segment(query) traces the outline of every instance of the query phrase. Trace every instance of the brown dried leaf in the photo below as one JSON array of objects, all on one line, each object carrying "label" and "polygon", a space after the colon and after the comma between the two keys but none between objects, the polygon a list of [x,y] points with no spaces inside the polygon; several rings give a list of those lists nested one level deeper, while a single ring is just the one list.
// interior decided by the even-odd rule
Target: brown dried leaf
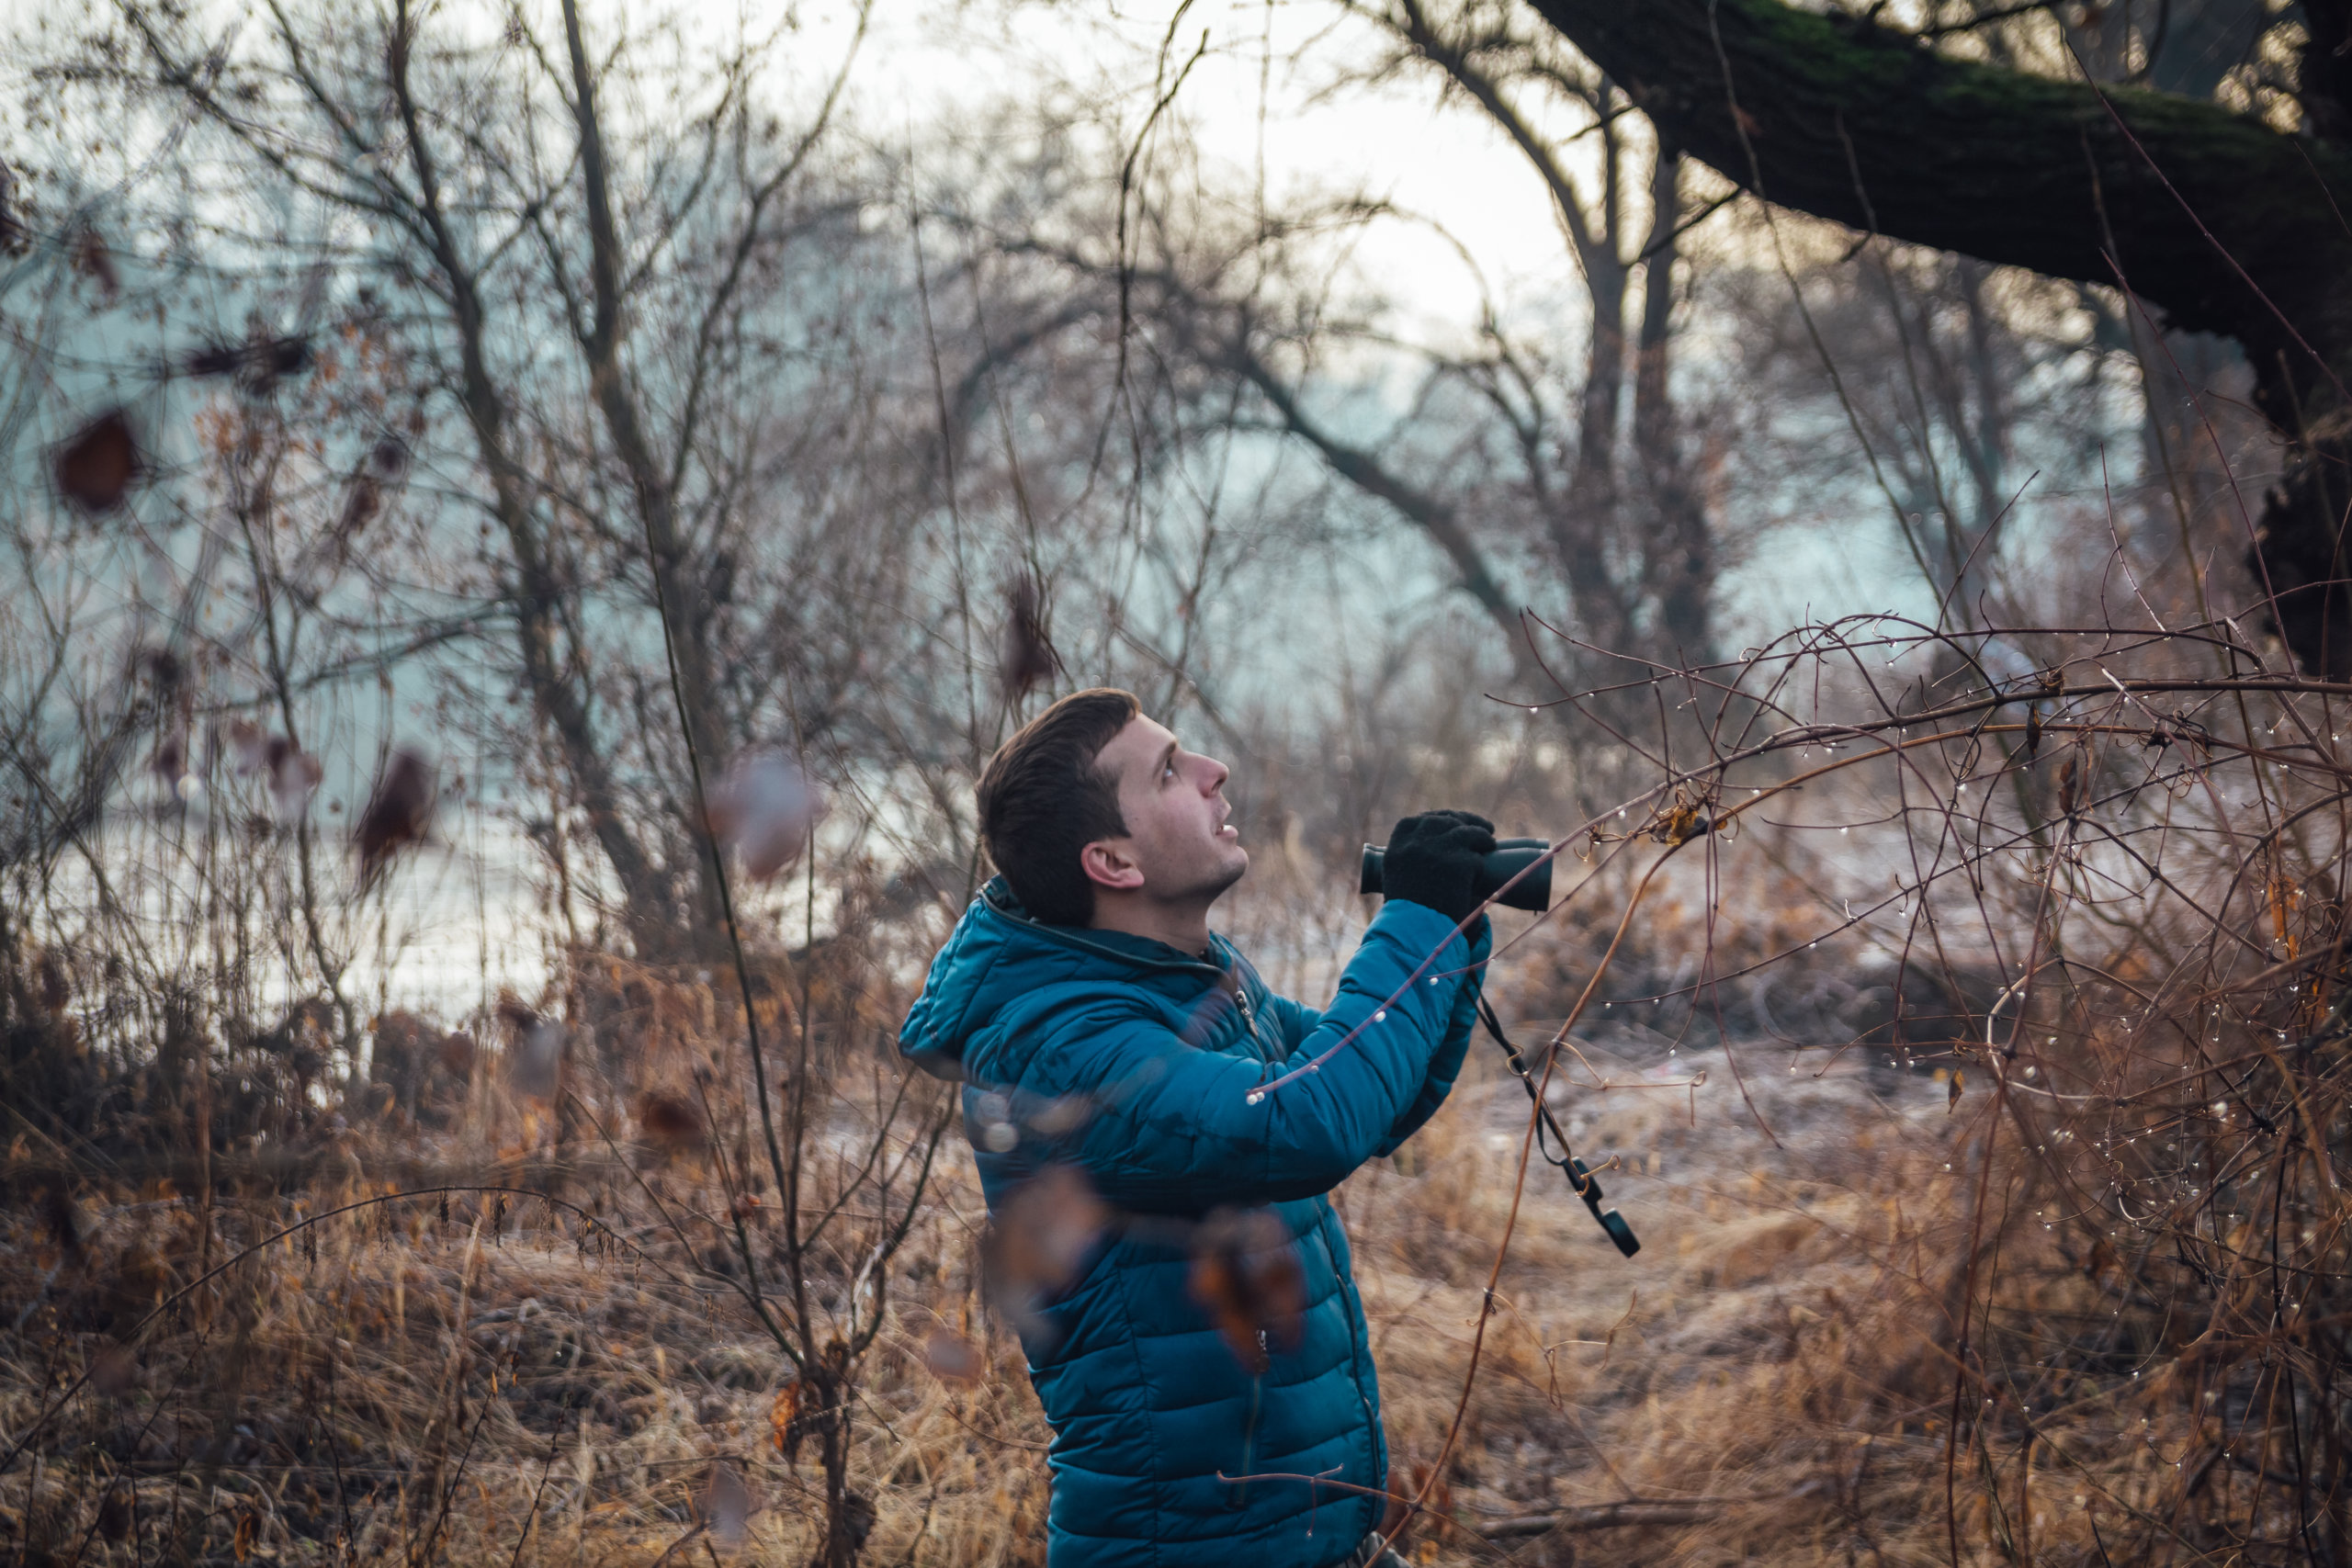
[{"label": "brown dried leaf", "polygon": [[176,695],[186,677],[186,668],[177,654],[168,648],[153,648],[141,650],[133,660],[134,670],[145,675],[153,684],[158,703],[167,702]]},{"label": "brown dried leaf", "polygon": [[103,514],[121,505],[142,467],[136,441],[124,410],[113,409],[96,416],[58,449],[54,461],[56,483],[62,494],[90,514]]},{"label": "brown dried leaf", "polygon": [[396,435],[385,435],[372,447],[367,461],[368,471],[378,480],[388,483],[395,481],[404,475],[411,460],[409,446]]},{"label": "brown dried leaf", "polygon": [[691,1100],[677,1093],[662,1090],[650,1090],[639,1095],[634,1110],[639,1128],[646,1141],[669,1153],[698,1146],[705,1139],[704,1119],[698,1107]]},{"label": "brown dried leaf", "polygon": [[1272,1210],[1213,1210],[1195,1232],[1189,1287],[1194,1300],[1206,1308],[1226,1342],[1245,1367],[1257,1373],[1267,1370],[1270,1341],[1280,1339],[1285,1348],[1295,1348],[1302,1331],[1306,1300],[1305,1277],[1289,1228]]},{"label": "brown dried leaf", "polygon": [[424,841],[435,802],[435,788],[432,767],[418,751],[404,748],[395,752],[376,784],[371,797],[354,828],[354,841],[360,859],[360,879],[363,889],[371,886],[396,854]]},{"label": "brown dried leaf", "polygon": [[44,949],[40,952],[34,964],[39,1003],[44,1010],[53,1015],[64,1013],[71,1005],[74,992],[73,974],[66,961],[54,950]]},{"label": "brown dried leaf", "polygon": [[797,1468],[797,1451],[806,1434],[806,1426],[799,1409],[800,1384],[796,1380],[780,1388],[768,1413],[775,1450]]},{"label": "brown dried leaf", "polygon": [[1045,626],[1045,592],[1035,574],[1024,574],[1013,583],[1009,594],[1008,618],[1001,659],[1001,673],[1007,690],[1017,698],[1062,670],[1062,661]]},{"label": "brown dried leaf", "polygon": [[1039,1327],[1038,1310],[1075,1280],[1095,1242],[1111,1222],[1111,1213],[1080,1170],[1069,1165],[1054,1164],[1044,1167],[1009,1194],[982,1243],[983,1271],[989,1300],[1020,1327],[1029,1331]]},{"label": "brown dried leaf", "polygon": [[1963,1071],[1956,1066],[1951,1071],[1948,1084],[1948,1114],[1955,1109],[1963,1093]]},{"label": "brown dried leaf", "polygon": [[[1427,1461],[1416,1461],[1410,1468],[1410,1487],[1403,1495],[1407,1503],[1416,1496],[1420,1498],[1419,1512],[1441,1518],[1450,1517],[1453,1514],[1453,1501],[1449,1482],[1442,1474],[1436,1473]],[[1418,1521],[1418,1517],[1408,1517],[1403,1522],[1408,1528]]]},{"label": "brown dried leaf", "polygon": [[346,540],[362,529],[380,510],[382,491],[379,482],[370,475],[363,473],[355,477],[347,489],[345,498],[334,529],[336,539]]}]

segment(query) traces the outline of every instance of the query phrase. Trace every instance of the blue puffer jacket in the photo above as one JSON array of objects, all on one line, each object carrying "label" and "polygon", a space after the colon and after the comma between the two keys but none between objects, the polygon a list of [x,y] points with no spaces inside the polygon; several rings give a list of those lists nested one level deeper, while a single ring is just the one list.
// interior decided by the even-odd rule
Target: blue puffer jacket
[{"label": "blue puffer jacket", "polygon": [[[991,1213],[1023,1177],[1048,1161],[1076,1164],[1119,1216],[1071,1284],[1022,1331],[1032,1379],[1052,1427],[1048,1559],[1053,1568],[1320,1568],[1346,1558],[1380,1520],[1379,1497],[1297,1480],[1228,1483],[1223,1475],[1308,1475],[1376,1490],[1387,1468],[1374,1370],[1344,1232],[1325,1194],[1368,1158],[1392,1151],[1442,1104],[1463,1061],[1488,936],[1482,918],[1466,939],[1430,908],[1393,900],[1376,917],[1326,1012],[1275,996],[1225,939],[1215,938],[1209,962],[1123,933],[1046,926],[1026,918],[999,878],[971,905],[935,962],[901,1032],[901,1050],[932,1072],[964,1077],[964,1111]],[[1295,1237],[1308,1306],[1294,1348],[1276,1341],[1262,1376],[1242,1366],[1188,1289],[1189,1253],[1162,1218],[1194,1218],[1219,1205],[1272,1206]],[[1361,1023],[1363,1032],[1317,1071],[1251,1104],[1250,1090],[1317,1055]]]}]

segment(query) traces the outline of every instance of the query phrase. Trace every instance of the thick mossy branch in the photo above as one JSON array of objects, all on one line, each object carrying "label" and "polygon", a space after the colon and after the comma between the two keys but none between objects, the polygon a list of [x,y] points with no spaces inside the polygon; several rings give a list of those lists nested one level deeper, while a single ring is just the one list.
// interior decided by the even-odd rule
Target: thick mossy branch
[{"label": "thick mossy branch", "polygon": [[[2210,103],[2125,87],[2097,87],[1942,56],[1915,38],[1850,16],[1807,12],[1770,0],[1532,0],[1539,12],[1629,94],[1682,149],[1772,202],[1895,238],[2064,278],[2128,286],[2180,327],[2237,337],[2256,372],[2256,403],[2291,444],[2287,472],[2265,502],[2248,567],[2274,598],[2268,615],[2307,671],[2352,676],[2352,558],[2340,536],[2352,450],[2352,155],[2325,134],[2341,116],[2318,115],[2321,138],[2293,138]],[[2316,45],[2305,67],[2319,73],[2323,105],[2343,62]],[[2347,38],[2345,4],[2334,0],[2313,38]]]},{"label": "thick mossy branch", "polygon": [[[2216,106],[2125,87],[2101,89],[1943,57],[1908,36],[1860,19],[1800,11],[1772,0],[1534,0],[1539,10],[1694,155],[1773,202],[1890,236],[2066,278],[2114,283],[2109,247],[2132,286],[2185,328],[2257,336],[2262,305],[2156,176],[2157,167],[2288,315],[2324,314],[2352,262],[2352,237],[2329,203],[2352,209],[2352,163],[2330,144],[2297,141]],[[2134,149],[2114,122],[2120,115],[2146,152]]]}]

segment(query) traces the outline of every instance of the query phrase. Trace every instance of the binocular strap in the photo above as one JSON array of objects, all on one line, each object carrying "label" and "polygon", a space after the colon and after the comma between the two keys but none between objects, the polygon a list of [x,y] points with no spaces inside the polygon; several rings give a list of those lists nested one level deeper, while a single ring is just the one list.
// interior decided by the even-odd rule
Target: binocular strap
[{"label": "binocular strap", "polygon": [[1505,1054],[1510,1067],[1521,1083],[1535,1108],[1538,1116],[1536,1138],[1539,1155],[1566,1174],[1570,1185],[1622,1254],[1629,1258],[1638,1251],[1641,1244],[1628,1223],[1615,1209],[1602,1209],[1603,1190],[1585,1162],[1572,1156],[1566,1137],[1543,1098],[1518,1048],[1510,1038],[1483,994],[1477,1000],[1478,1016],[1484,1027]]}]

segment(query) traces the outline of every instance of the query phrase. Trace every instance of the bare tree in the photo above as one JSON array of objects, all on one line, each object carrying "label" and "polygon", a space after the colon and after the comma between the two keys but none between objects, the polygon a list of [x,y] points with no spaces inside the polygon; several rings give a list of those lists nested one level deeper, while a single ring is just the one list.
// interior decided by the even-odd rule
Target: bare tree
[{"label": "bare tree", "polygon": [[[2214,35],[2187,50],[2199,69],[2175,78],[2170,33],[2126,37],[2128,17],[2100,39],[2067,39],[2038,6],[1984,10],[1959,6],[1915,33],[1884,25],[1878,12],[1809,14],[1771,0],[1623,6],[1543,0],[1538,11],[1601,69],[1632,86],[1637,107],[1694,156],[1766,199],[1864,230],[2070,279],[2119,286],[2165,313],[2165,326],[2236,337],[2256,370],[2255,403],[2290,445],[2290,469],[2256,518],[2248,497],[2249,566],[2266,589],[2279,632],[2308,671],[2339,674],[2352,658],[2332,473],[2341,461],[2333,411],[2344,402],[2341,290],[2352,233],[2342,220],[2346,74],[2341,50],[2352,16],[2335,4],[2307,8],[2291,28],[2273,21],[2246,41],[2238,93],[2249,114],[2160,90],[2201,85],[2254,23],[2226,6],[2186,12]],[[2074,46],[2106,39],[2113,66],[2143,60],[2150,88],[2084,82]],[[2018,24],[1999,38],[2000,63],[1962,43],[1996,17]]]},{"label": "bare tree", "polygon": [[[797,130],[787,131],[752,91],[765,51],[750,40],[683,80],[646,76],[628,48],[599,49],[576,6],[548,39],[519,17],[502,38],[478,39],[454,20],[397,6],[351,17],[276,8],[259,43],[222,56],[186,17],[131,6],[123,13],[154,89],[200,117],[256,175],[374,234],[375,243],[337,259],[362,271],[413,345],[409,374],[469,442],[483,522],[481,590],[503,609],[514,674],[599,857],[611,870],[629,938],[648,955],[705,949],[722,927],[716,866],[695,845],[695,779],[761,735],[821,754],[851,716],[840,694],[873,653],[870,627],[906,615],[904,559],[862,555],[841,532],[854,514],[907,510],[910,490],[891,471],[905,404],[854,331],[865,304],[852,286],[805,310],[780,293],[799,261],[841,277],[865,196],[812,170],[843,80],[837,70]],[[676,132],[625,112],[675,90],[697,106]]]}]

